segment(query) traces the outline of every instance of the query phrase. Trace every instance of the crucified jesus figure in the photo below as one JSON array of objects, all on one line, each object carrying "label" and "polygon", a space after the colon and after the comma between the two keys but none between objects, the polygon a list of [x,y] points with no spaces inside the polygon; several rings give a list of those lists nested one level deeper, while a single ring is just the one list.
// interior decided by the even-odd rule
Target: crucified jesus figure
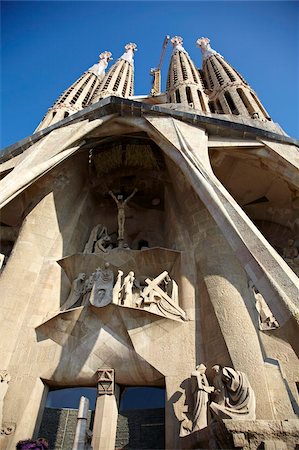
[{"label": "crucified jesus figure", "polygon": [[135,195],[138,190],[138,189],[135,188],[133,192],[124,200],[123,195],[119,195],[115,196],[111,190],[110,189],[109,193],[116,203],[118,210],[118,240],[119,244],[123,242],[124,238],[124,234],[125,214],[125,207],[129,200]]}]

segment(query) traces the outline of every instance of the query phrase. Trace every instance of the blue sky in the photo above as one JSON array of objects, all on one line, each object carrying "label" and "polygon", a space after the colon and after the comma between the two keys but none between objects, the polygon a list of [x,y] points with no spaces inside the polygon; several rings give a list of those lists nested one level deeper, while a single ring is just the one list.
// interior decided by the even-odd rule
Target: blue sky
[{"label": "blue sky", "polygon": [[[89,67],[96,62],[100,51],[111,50],[115,61],[123,52],[123,46],[128,42],[137,42],[138,48],[135,58],[135,95],[149,94],[151,84],[150,69],[158,64],[162,43],[165,35],[181,35],[184,39],[184,45],[197,66],[201,66],[200,50],[195,47],[195,40],[203,35],[209,37],[213,48],[223,55],[245,78],[257,93],[273,120],[279,123],[290,136],[299,137],[299,96],[298,91],[299,61],[299,3],[295,1],[169,1],[116,1],[32,1],[2,1],[1,27],[2,53],[2,147],[13,143],[31,134],[58,96]],[[163,66],[164,87],[171,51],[169,44]]]}]

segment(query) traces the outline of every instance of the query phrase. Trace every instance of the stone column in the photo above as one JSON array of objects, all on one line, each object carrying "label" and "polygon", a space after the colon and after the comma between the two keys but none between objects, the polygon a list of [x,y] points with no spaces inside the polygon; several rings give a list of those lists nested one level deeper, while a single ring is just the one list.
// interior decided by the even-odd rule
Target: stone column
[{"label": "stone column", "polygon": [[119,387],[114,382],[114,369],[98,369],[98,395],[96,405],[93,431],[92,446],[93,450],[114,450],[115,448],[116,433],[118,413]]},{"label": "stone column", "polygon": [[72,450],[85,450],[86,433],[88,413],[89,407],[89,399],[81,395],[80,402],[78,413],[76,430],[73,447]]}]

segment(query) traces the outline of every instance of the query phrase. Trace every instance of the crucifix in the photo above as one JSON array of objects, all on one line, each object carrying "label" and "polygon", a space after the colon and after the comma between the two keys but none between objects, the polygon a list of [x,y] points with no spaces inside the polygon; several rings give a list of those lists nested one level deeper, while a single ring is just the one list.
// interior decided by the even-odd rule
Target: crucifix
[{"label": "crucifix", "polygon": [[123,247],[124,235],[125,213],[125,207],[129,200],[135,195],[138,190],[136,187],[133,192],[124,200],[123,195],[119,195],[115,196],[111,190],[110,189],[109,193],[116,203],[118,210],[118,247]]}]

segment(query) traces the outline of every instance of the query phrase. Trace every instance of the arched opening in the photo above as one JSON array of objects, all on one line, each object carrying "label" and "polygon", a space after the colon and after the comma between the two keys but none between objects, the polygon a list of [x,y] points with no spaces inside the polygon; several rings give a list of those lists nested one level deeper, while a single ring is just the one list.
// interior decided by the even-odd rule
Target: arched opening
[{"label": "arched opening", "polygon": [[179,90],[177,89],[175,92],[176,99],[176,103],[181,103],[181,99]]}]

